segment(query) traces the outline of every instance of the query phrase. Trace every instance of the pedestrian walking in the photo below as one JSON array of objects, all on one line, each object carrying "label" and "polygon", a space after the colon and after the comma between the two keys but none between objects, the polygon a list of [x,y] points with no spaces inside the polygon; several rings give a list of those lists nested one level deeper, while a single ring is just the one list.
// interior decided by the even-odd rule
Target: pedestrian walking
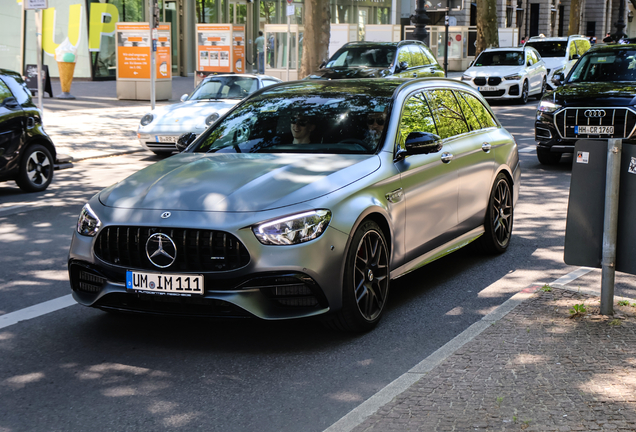
[{"label": "pedestrian walking", "polygon": [[259,74],[264,74],[264,48],[265,40],[262,31],[259,31],[258,36],[255,40],[256,49],[257,53],[257,69]]},{"label": "pedestrian walking", "polygon": [[526,42],[526,38],[527,40],[526,36],[524,36],[521,38],[520,45],[520,46],[524,46]]}]

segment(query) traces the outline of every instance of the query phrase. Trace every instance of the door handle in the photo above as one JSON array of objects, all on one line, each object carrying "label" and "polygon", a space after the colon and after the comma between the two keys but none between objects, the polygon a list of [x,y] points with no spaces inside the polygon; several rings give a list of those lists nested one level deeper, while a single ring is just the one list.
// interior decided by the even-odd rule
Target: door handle
[{"label": "door handle", "polygon": [[453,154],[446,152],[445,152],[441,154],[441,159],[443,163],[450,163],[454,157]]},{"label": "door handle", "polygon": [[487,142],[484,142],[481,147],[484,152],[488,153],[491,149],[491,144]]}]

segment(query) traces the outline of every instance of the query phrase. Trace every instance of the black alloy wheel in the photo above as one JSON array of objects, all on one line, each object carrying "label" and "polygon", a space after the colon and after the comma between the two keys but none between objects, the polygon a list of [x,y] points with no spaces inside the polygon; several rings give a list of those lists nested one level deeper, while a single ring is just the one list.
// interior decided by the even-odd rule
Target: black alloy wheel
[{"label": "black alloy wheel", "polygon": [[513,203],[512,190],[509,182],[506,176],[501,172],[496,179],[489,200],[485,223],[485,232],[481,239],[481,245],[486,252],[499,254],[506,251],[510,243],[513,225]]},{"label": "black alloy wheel", "polygon": [[354,234],[349,251],[347,252],[343,285],[343,307],[336,315],[326,322],[328,326],[341,330],[358,332],[371,330],[380,320],[386,304],[388,296],[390,280],[389,252],[384,235],[378,225],[372,221],[364,221]]},{"label": "black alloy wheel", "polygon": [[529,92],[528,85],[527,81],[524,81],[519,99],[518,100],[519,104],[525,104],[528,102]]},{"label": "black alloy wheel", "polygon": [[27,192],[39,192],[45,190],[52,181],[54,169],[54,165],[51,154],[47,148],[39,144],[35,144],[28,147],[22,157],[19,174],[16,182],[21,189]]}]

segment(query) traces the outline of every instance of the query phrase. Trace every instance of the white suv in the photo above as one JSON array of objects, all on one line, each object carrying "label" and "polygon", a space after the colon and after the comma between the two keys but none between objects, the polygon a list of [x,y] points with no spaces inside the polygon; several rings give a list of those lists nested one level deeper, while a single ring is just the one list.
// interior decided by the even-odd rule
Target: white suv
[{"label": "white suv", "polygon": [[580,35],[572,35],[564,37],[547,37],[539,36],[531,37],[525,45],[535,48],[539,53],[544,61],[548,72],[548,78],[547,83],[550,89],[554,89],[558,86],[551,81],[555,73],[562,73],[566,76],[572,67],[578,60],[591,46],[590,42],[587,37]]}]

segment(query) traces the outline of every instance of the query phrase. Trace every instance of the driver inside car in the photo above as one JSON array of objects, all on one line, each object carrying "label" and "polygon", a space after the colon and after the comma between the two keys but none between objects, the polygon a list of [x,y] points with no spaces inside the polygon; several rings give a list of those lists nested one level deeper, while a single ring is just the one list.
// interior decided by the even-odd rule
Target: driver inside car
[{"label": "driver inside car", "polygon": [[291,123],[291,131],[293,138],[293,144],[306,144],[311,143],[310,137],[316,126],[312,119],[305,115],[301,114],[296,114],[292,116],[290,123]]}]

